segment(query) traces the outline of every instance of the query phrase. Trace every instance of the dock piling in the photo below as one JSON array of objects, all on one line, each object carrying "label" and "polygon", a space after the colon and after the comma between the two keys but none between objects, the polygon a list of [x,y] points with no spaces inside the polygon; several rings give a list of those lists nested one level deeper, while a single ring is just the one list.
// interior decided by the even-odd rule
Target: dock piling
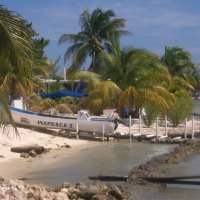
[{"label": "dock piling", "polygon": [[132,141],[131,132],[131,115],[129,115],[129,137],[130,143]]}]

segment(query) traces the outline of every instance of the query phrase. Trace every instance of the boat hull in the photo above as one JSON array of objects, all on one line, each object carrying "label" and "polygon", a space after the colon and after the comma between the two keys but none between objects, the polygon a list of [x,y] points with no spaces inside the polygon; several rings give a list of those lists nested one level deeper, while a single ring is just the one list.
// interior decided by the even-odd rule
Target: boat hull
[{"label": "boat hull", "polygon": [[114,124],[111,122],[104,120],[78,120],[75,118],[61,117],[57,116],[47,115],[37,113],[23,110],[12,107],[10,108],[14,120],[16,124],[28,126],[33,127],[47,128],[54,129],[60,129],[72,131],[77,131],[81,132],[98,133],[103,133],[103,129],[105,134],[112,134],[114,131]]}]

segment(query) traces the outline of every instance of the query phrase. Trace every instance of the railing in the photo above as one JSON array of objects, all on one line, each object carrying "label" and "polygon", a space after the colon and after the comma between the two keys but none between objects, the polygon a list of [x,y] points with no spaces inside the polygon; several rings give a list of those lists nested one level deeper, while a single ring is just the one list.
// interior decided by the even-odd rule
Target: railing
[{"label": "railing", "polygon": [[172,135],[176,136],[180,135],[185,138],[189,137],[193,139],[194,138],[196,133],[200,133],[200,118],[195,116],[191,117],[193,118],[189,120],[187,118],[180,124],[176,127],[173,127],[171,123],[168,121],[167,117],[163,118],[156,118],[155,122],[152,126],[148,127],[145,125],[142,119],[141,115],[136,119],[132,119],[130,115],[129,120],[129,126],[126,131],[129,134],[130,142],[132,137],[136,136],[145,135],[153,135],[156,137],[168,137],[169,135],[173,136]]}]

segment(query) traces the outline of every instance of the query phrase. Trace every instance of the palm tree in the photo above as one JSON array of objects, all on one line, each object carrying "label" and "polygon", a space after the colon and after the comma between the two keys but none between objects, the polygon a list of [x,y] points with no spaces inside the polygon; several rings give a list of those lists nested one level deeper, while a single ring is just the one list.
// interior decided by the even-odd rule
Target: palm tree
[{"label": "palm tree", "polygon": [[87,87],[83,90],[90,95],[81,99],[79,105],[79,107],[86,109],[89,109],[90,112],[97,115],[102,114],[103,109],[110,108],[116,108],[121,91],[121,89],[113,82],[109,80],[103,80],[101,76],[98,74],[93,73],[95,72],[85,71],[79,71],[73,76],[75,77],[83,80],[87,83]]},{"label": "palm tree", "polygon": [[0,92],[0,99],[3,104],[7,114],[11,123],[14,124],[13,120],[9,111],[5,96],[5,91],[7,90],[6,81],[8,84],[8,80],[12,80],[11,82],[10,84],[12,89],[13,84],[13,80],[18,81],[20,78],[20,81],[15,83],[17,89],[21,88],[25,93],[30,92],[32,88],[30,82],[30,78],[32,74],[32,49],[30,39],[30,32],[28,28],[24,24],[20,16],[17,14],[8,10],[4,7],[0,5],[0,63],[0,67],[1,71],[0,75],[1,79]]},{"label": "palm tree", "polygon": [[98,8],[91,12],[86,8],[80,16],[79,21],[81,28],[81,32],[74,34],[65,34],[61,36],[59,40],[59,44],[67,42],[71,42],[72,44],[65,53],[64,58],[65,63],[71,55],[73,60],[72,63],[72,69],[79,69],[86,60],[88,56],[92,59],[89,69],[90,70],[98,73],[100,70],[100,64],[99,55],[100,53],[109,49],[109,40],[108,35],[113,32],[117,33],[118,37],[122,36],[120,35],[131,34],[127,31],[121,30],[125,25],[125,19],[121,18],[115,18],[115,13],[111,10],[107,10],[105,11],[99,8]]},{"label": "palm tree", "polygon": [[196,82],[196,86],[195,89],[196,89],[193,94],[194,97],[197,98],[199,97],[200,93],[200,66],[198,65],[196,65],[194,70],[192,72],[193,77],[194,77]]},{"label": "palm tree", "polygon": [[178,47],[170,47],[166,46],[165,48],[165,52],[161,59],[162,63],[165,64],[166,67],[171,75],[172,75],[174,84],[177,86],[177,85],[182,88],[183,87],[188,90],[193,90],[197,87],[197,83],[194,76],[192,74],[193,70],[194,72],[195,67],[194,63],[192,61],[190,53],[186,51],[182,48]]},{"label": "palm tree", "polygon": [[165,83],[169,84],[170,79],[169,75],[162,65],[158,56],[146,50],[142,49],[137,49],[132,47],[121,49],[118,39],[114,36],[111,40],[111,46],[110,44],[111,53],[107,54],[103,53],[101,57],[104,63],[104,67],[102,71],[102,76],[106,79],[110,79],[120,86],[121,89],[125,89],[131,85],[137,88],[146,87],[158,83]]},{"label": "palm tree", "polygon": [[93,90],[95,90],[102,81],[102,77],[100,75],[93,72],[85,71],[79,71],[75,73],[74,73],[72,77],[72,78],[79,79],[82,81],[88,82],[87,83],[87,87],[85,88],[85,92],[88,93]]},{"label": "palm tree", "polygon": [[121,93],[121,89],[113,82],[109,80],[105,81],[103,81],[98,85],[96,89],[91,91],[88,96],[89,97],[85,97],[80,103],[80,106],[85,107],[83,108],[89,109],[90,112],[96,115],[102,114],[103,109],[117,108],[118,101]]},{"label": "palm tree", "polygon": [[161,60],[167,67],[171,75],[172,74],[173,76],[177,75],[179,76],[183,74],[184,73],[188,73],[189,71],[190,70],[194,68],[194,65],[191,59],[191,57],[190,53],[186,51],[182,48],[176,46],[174,47],[170,47],[166,46],[165,48],[165,52],[161,59]]},{"label": "palm tree", "polygon": [[141,108],[147,102],[156,102],[157,105],[167,108],[169,102],[173,99],[173,95],[168,91],[168,87],[170,86],[171,76],[161,63],[158,56],[146,50],[142,49],[129,48],[121,49],[118,40],[113,37],[111,41],[112,46],[112,53],[108,54],[102,54],[101,56],[104,62],[104,69],[103,78],[109,78],[117,84],[123,91],[119,99],[119,111],[126,107],[130,110]]},{"label": "palm tree", "polygon": [[[6,85],[9,80],[14,82],[10,84],[12,89],[15,84],[16,88],[20,88],[29,93],[32,89],[30,82],[30,79],[33,71],[32,60],[32,50],[30,36],[30,32],[28,28],[24,24],[21,18],[16,14],[8,10],[1,6],[0,7],[0,50],[1,84],[1,89],[5,89]],[[22,80],[20,81],[16,83],[16,80]]]}]

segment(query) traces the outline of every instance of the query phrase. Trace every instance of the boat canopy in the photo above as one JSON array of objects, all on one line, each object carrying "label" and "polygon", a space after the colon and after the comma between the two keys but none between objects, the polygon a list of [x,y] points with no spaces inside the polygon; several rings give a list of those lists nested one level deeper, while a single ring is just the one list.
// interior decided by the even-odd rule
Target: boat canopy
[{"label": "boat canopy", "polygon": [[53,93],[44,94],[40,94],[40,95],[43,99],[48,98],[54,99],[62,97],[69,96],[77,98],[79,98],[84,97],[89,95],[81,92],[72,91],[68,90],[61,90]]}]

